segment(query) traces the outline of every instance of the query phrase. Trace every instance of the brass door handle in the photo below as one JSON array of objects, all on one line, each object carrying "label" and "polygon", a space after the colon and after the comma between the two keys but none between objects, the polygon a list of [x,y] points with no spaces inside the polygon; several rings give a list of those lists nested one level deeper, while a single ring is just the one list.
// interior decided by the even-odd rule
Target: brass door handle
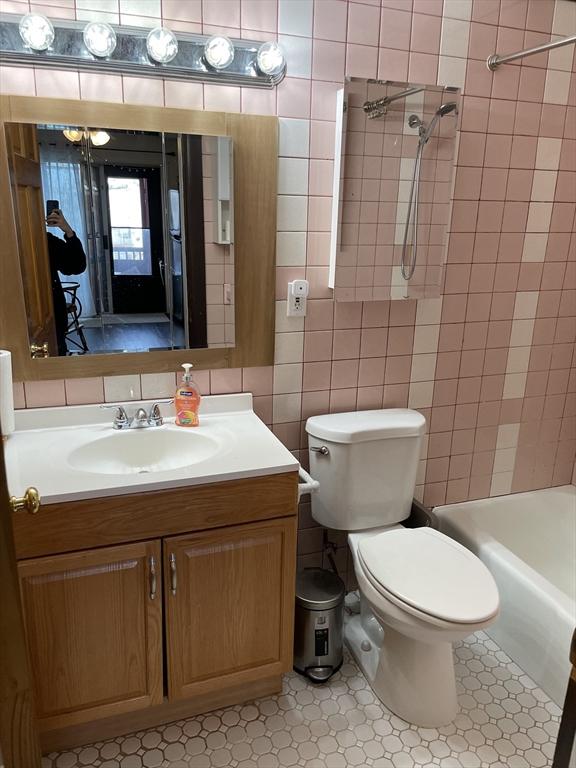
[{"label": "brass door handle", "polygon": [[29,487],[26,491],[23,497],[18,498],[13,496],[10,499],[10,504],[13,512],[18,512],[24,510],[30,514],[36,514],[40,508],[41,498],[37,489],[33,487]]},{"label": "brass door handle", "polygon": [[32,358],[45,358],[49,357],[49,346],[47,342],[40,344],[36,344],[34,343],[30,345],[30,351]]}]

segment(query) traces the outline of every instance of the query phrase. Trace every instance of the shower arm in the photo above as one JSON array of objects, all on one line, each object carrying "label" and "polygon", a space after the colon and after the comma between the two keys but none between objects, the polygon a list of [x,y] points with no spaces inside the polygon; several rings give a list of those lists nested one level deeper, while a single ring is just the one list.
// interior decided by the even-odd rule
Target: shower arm
[{"label": "shower arm", "polygon": [[366,101],[363,105],[363,109],[366,113],[383,108],[395,101],[409,96],[424,91],[425,87],[417,87],[415,88],[410,88],[395,94],[370,101]]}]

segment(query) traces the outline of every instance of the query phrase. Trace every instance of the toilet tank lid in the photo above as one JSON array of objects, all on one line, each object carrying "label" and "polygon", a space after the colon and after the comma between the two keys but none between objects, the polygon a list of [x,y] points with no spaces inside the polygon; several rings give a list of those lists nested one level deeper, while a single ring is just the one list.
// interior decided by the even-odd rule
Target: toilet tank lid
[{"label": "toilet tank lid", "polygon": [[329,414],[310,417],[306,422],[306,432],[314,437],[337,443],[355,443],[373,441],[388,438],[411,437],[423,435],[425,428],[425,417],[420,413],[410,409],[381,409],[375,410]]}]

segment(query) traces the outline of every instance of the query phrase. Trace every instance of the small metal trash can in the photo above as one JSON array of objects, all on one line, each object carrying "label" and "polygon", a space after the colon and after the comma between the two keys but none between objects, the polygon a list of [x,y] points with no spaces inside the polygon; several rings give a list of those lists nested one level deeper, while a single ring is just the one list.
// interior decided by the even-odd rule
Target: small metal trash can
[{"label": "small metal trash can", "polygon": [[343,646],[342,635],[345,588],[341,579],[333,572],[319,568],[307,568],[297,574],[296,591],[294,658],[294,669],[305,675],[314,682],[325,682],[341,667],[343,658]]}]

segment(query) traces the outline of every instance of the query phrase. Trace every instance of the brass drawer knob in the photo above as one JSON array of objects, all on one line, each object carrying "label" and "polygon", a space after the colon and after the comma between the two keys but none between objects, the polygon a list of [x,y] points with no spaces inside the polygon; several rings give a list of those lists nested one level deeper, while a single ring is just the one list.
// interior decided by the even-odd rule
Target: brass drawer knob
[{"label": "brass drawer knob", "polygon": [[31,514],[36,514],[40,508],[41,498],[37,489],[33,487],[29,487],[26,491],[23,497],[18,498],[13,496],[10,499],[10,504],[13,512],[18,512],[24,510]]}]

